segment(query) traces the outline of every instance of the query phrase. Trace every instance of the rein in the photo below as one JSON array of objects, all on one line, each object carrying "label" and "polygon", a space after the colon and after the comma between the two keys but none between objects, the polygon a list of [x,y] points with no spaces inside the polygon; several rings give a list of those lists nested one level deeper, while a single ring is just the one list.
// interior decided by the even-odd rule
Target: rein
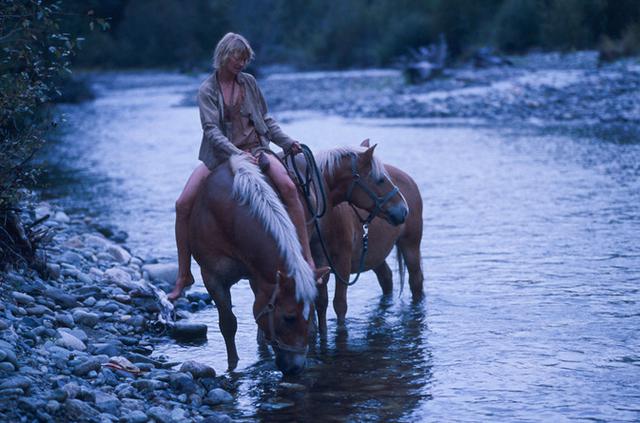
[{"label": "rein", "polygon": [[269,301],[266,305],[255,317],[256,324],[258,324],[258,320],[262,317],[266,315],[268,319],[270,339],[266,339],[273,347],[283,351],[291,352],[297,354],[307,354],[307,347],[298,347],[286,344],[278,338],[275,332],[275,304],[277,295],[279,291],[280,277],[278,273],[276,275],[276,285],[271,296]]},{"label": "rein", "polygon": [[[378,196],[362,182],[356,166],[357,159],[355,154],[351,154],[352,180],[347,192],[347,201],[360,221],[363,230],[362,251],[359,261],[358,271],[353,281],[348,277],[344,279],[339,275],[331,258],[319,225],[319,220],[327,211],[327,201],[326,194],[315,159],[311,151],[306,145],[302,145],[307,168],[306,178],[303,179],[293,157],[290,158],[291,165],[298,179],[306,205],[311,215],[320,243],[323,253],[336,279],[346,286],[351,286],[355,284],[363,271],[369,244],[368,234],[369,224],[380,212],[382,208],[400,190],[396,186],[382,198]],[[363,219],[351,201],[352,190],[357,186],[362,189],[374,202],[375,206],[367,218]],[[318,208],[314,209],[311,199],[311,190],[310,185],[312,181],[311,171],[317,182],[316,199],[322,198],[322,212],[318,212]]]}]

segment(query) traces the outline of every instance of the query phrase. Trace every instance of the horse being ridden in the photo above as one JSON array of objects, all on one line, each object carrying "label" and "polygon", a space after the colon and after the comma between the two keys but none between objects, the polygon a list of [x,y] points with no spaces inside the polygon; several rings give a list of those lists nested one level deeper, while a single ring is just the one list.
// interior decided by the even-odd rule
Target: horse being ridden
[{"label": "horse being ridden", "polygon": [[[315,232],[311,238],[314,259],[318,266],[332,264],[336,277],[336,287],[333,303],[339,324],[344,322],[347,310],[347,282],[350,274],[373,269],[385,295],[392,292],[392,272],[385,260],[395,244],[402,285],[404,281],[404,265],[409,269],[409,283],[414,299],[422,298],[423,292],[420,245],[422,236],[422,200],[417,186],[411,177],[399,169],[383,163],[372,156],[371,172],[366,173],[352,170],[352,180],[356,181],[346,195],[333,189],[335,180],[345,176],[345,165],[363,151],[373,151],[375,147],[370,147],[367,139],[358,148],[347,147],[324,151],[317,155],[319,168],[322,173],[329,200],[327,212],[318,224],[329,258],[322,249],[320,235]],[[320,334],[326,333],[326,312],[328,304],[327,285],[323,284],[320,288],[316,304]],[[402,217],[382,202],[400,198],[405,209]],[[366,222],[368,241],[366,254],[362,264],[364,224]],[[396,191],[395,197],[388,197]]]},{"label": "horse being ridden", "polygon": [[284,374],[296,374],[305,367],[309,322],[317,290],[313,272],[305,260],[295,229],[281,201],[254,164],[239,154],[230,158],[227,164],[220,165],[207,177],[194,205],[189,222],[191,252],[200,266],[204,283],[218,310],[220,328],[226,344],[229,369],[235,368],[239,359],[235,343],[237,322],[232,310],[230,287],[242,278],[248,278],[255,297],[253,312],[257,324],[273,347],[277,366]]}]

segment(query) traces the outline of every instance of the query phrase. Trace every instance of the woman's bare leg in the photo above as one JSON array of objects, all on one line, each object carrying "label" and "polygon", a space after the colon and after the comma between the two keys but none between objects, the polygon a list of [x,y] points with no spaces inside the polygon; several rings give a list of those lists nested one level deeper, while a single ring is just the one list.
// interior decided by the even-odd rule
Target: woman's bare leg
[{"label": "woman's bare leg", "polygon": [[189,245],[188,223],[192,207],[197,193],[205,178],[209,175],[210,171],[204,164],[200,164],[193,172],[189,178],[185,186],[176,203],[176,210],[175,233],[178,256],[178,274],[174,289],[167,297],[171,302],[179,298],[185,288],[193,284],[194,280],[191,270],[191,253]]},{"label": "woman's bare leg", "polygon": [[267,173],[276,186],[281,196],[297,232],[298,237],[302,246],[304,258],[309,264],[312,270],[316,269],[310,248],[303,206],[299,199],[296,187],[283,166],[278,159],[270,154],[264,154],[268,159],[270,163]]}]

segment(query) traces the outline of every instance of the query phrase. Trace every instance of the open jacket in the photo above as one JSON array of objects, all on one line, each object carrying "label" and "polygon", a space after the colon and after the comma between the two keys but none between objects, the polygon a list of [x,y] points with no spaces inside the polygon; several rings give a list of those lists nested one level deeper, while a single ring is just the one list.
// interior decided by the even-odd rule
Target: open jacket
[{"label": "open jacket", "polygon": [[[224,102],[215,71],[201,84],[198,93],[198,103],[203,133],[199,154],[199,159],[211,170],[226,160],[233,154],[239,154],[243,152],[229,140],[224,117]],[[286,151],[289,150],[294,140],[287,136],[280,128],[276,121],[268,114],[267,105],[254,77],[246,73],[239,73],[236,81],[244,88],[245,94],[242,106],[242,111],[248,113],[258,135],[262,147],[268,147],[270,140]]]}]

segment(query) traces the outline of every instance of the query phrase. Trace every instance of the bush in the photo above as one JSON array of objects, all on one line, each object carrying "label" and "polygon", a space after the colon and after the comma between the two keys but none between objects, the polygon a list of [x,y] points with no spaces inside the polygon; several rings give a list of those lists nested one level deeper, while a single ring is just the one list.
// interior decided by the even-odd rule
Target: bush
[{"label": "bush", "polygon": [[78,41],[67,33],[60,31],[60,23],[62,19],[61,2],[43,2],[35,0],[0,0],[0,65],[0,180],[0,263],[25,257],[33,253],[17,218],[16,209],[21,199],[22,188],[30,185],[36,172],[30,165],[30,160],[44,141],[43,134],[46,129],[44,105],[54,96],[59,95],[55,82],[60,76],[69,73],[69,61]]},{"label": "bush", "polygon": [[496,16],[494,39],[497,47],[502,50],[512,52],[522,52],[538,44],[540,33],[540,21],[539,0],[506,0],[503,4]]}]

